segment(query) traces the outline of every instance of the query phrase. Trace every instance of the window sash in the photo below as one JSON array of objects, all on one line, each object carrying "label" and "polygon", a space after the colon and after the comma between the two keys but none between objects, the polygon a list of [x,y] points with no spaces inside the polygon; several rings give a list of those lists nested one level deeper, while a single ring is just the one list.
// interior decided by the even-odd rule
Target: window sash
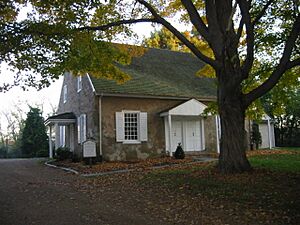
[{"label": "window sash", "polygon": [[138,141],[139,139],[139,132],[138,113],[125,112],[124,115],[124,140],[127,141]]}]

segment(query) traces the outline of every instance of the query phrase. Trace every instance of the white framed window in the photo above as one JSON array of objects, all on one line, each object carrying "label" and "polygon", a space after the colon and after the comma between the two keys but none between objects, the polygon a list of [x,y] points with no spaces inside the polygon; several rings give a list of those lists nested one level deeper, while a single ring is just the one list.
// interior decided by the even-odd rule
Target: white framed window
[{"label": "white framed window", "polygon": [[60,143],[59,141],[60,147],[65,147],[66,145],[66,141],[65,143],[66,137],[66,127],[64,126],[59,126],[59,128],[60,134],[59,132],[60,136]]},{"label": "white framed window", "polygon": [[78,139],[78,143],[82,144],[85,140],[86,142],[86,114],[82,114],[78,117],[77,118],[77,123]]},{"label": "white framed window", "polygon": [[148,137],[147,124],[147,113],[145,112],[133,111],[123,111],[121,112],[116,112],[116,141],[118,142],[129,143],[140,143],[143,141],[147,141]]},{"label": "white framed window", "polygon": [[139,113],[131,112],[124,112],[124,137],[125,141],[138,141],[139,139],[138,125],[139,125],[138,119]]},{"label": "white framed window", "polygon": [[82,88],[82,76],[78,76],[77,79],[77,92],[80,92]]},{"label": "white framed window", "polygon": [[63,90],[63,103],[66,103],[67,101],[67,85],[64,85]]}]

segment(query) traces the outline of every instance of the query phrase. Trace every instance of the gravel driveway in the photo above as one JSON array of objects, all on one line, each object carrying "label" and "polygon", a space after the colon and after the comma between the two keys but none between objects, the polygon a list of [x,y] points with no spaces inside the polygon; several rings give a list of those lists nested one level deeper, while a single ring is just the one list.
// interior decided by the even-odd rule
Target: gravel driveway
[{"label": "gravel driveway", "polygon": [[[47,167],[38,159],[0,159],[0,225],[28,225],[32,224],[51,225],[65,225],[112,224],[116,225],[121,224],[128,225],[141,224],[145,225],[150,224],[162,224],[162,222],[146,214],[142,209],[142,205],[138,206],[130,203],[135,197],[133,191],[126,197],[126,203],[122,201],[123,195],[118,203],[117,199],[118,187],[107,190],[98,190],[92,194],[88,191],[84,191],[80,190],[89,178],[85,178],[78,176],[56,169]],[[82,189],[88,190],[89,186]]]}]

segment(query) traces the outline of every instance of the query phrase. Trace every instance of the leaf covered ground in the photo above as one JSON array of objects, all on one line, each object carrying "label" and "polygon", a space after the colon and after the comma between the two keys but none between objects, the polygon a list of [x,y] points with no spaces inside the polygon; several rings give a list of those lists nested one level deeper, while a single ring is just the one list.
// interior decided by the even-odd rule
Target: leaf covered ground
[{"label": "leaf covered ground", "polygon": [[[97,201],[107,200],[121,207],[135,208],[141,212],[159,220],[163,224],[279,224],[299,224],[300,220],[299,210],[300,206],[300,167],[298,163],[300,152],[283,150],[269,151],[264,150],[251,152],[249,157],[251,162],[257,161],[256,157],[262,162],[263,166],[254,164],[254,168],[252,172],[242,174],[226,175],[219,174],[214,167],[215,163],[180,164],[174,167],[167,167],[155,170],[137,170],[127,173],[99,176],[78,180],[77,186],[79,190],[88,194]],[[268,162],[270,157],[275,157],[279,164],[293,164],[293,170],[277,168],[275,163],[264,165],[264,162]]]},{"label": "leaf covered ground", "polygon": [[[156,168],[161,167],[176,166],[184,164],[188,164],[192,163],[193,164],[199,162],[197,158],[191,157],[187,157],[184,159],[176,159],[173,157],[164,157],[160,158],[157,158],[138,161],[128,161],[124,162],[120,161],[112,162],[105,162],[97,163],[91,166],[83,162],[74,163],[69,160],[53,162],[54,165],[71,168],[83,174],[87,174],[107,172],[111,171],[126,170],[130,170],[139,171],[146,170],[150,169],[154,167]],[[211,158],[215,158],[218,157],[214,154],[208,156]]]}]

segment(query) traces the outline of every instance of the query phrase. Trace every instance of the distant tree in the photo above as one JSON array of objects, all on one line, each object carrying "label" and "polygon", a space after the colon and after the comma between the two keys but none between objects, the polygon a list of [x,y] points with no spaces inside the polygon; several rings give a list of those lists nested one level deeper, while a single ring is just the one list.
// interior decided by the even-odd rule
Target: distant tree
[{"label": "distant tree", "polygon": [[277,102],[273,100],[276,99],[277,95],[276,89],[265,96],[263,100],[265,108],[274,119],[275,125],[276,146],[290,146],[294,147],[296,146],[300,146],[300,92],[297,87],[295,90],[289,90],[285,95],[286,102],[280,102],[279,98]]},{"label": "distant tree", "polygon": [[22,106],[22,102],[18,102],[14,104],[10,110],[4,110],[0,112],[0,117],[2,124],[0,124],[0,146],[4,146],[5,150],[7,154],[7,157],[12,158],[22,157],[21,156],[21,149],[20,151],[21,141],[22,131],[24,127],[24,116],[26,115]]},{"label": "distant tree", "polygon": [[41,114],[41,112],[39,108],[30,107],[30,111],[27,113],[27,117],[25,121],[25,125],[22,134],[22,138],[21,145],[22,155],[25,157],[34,157],[47,156],[48,144],[48,138],[46,132],[46,128],[44,124],[44,120]]}]

